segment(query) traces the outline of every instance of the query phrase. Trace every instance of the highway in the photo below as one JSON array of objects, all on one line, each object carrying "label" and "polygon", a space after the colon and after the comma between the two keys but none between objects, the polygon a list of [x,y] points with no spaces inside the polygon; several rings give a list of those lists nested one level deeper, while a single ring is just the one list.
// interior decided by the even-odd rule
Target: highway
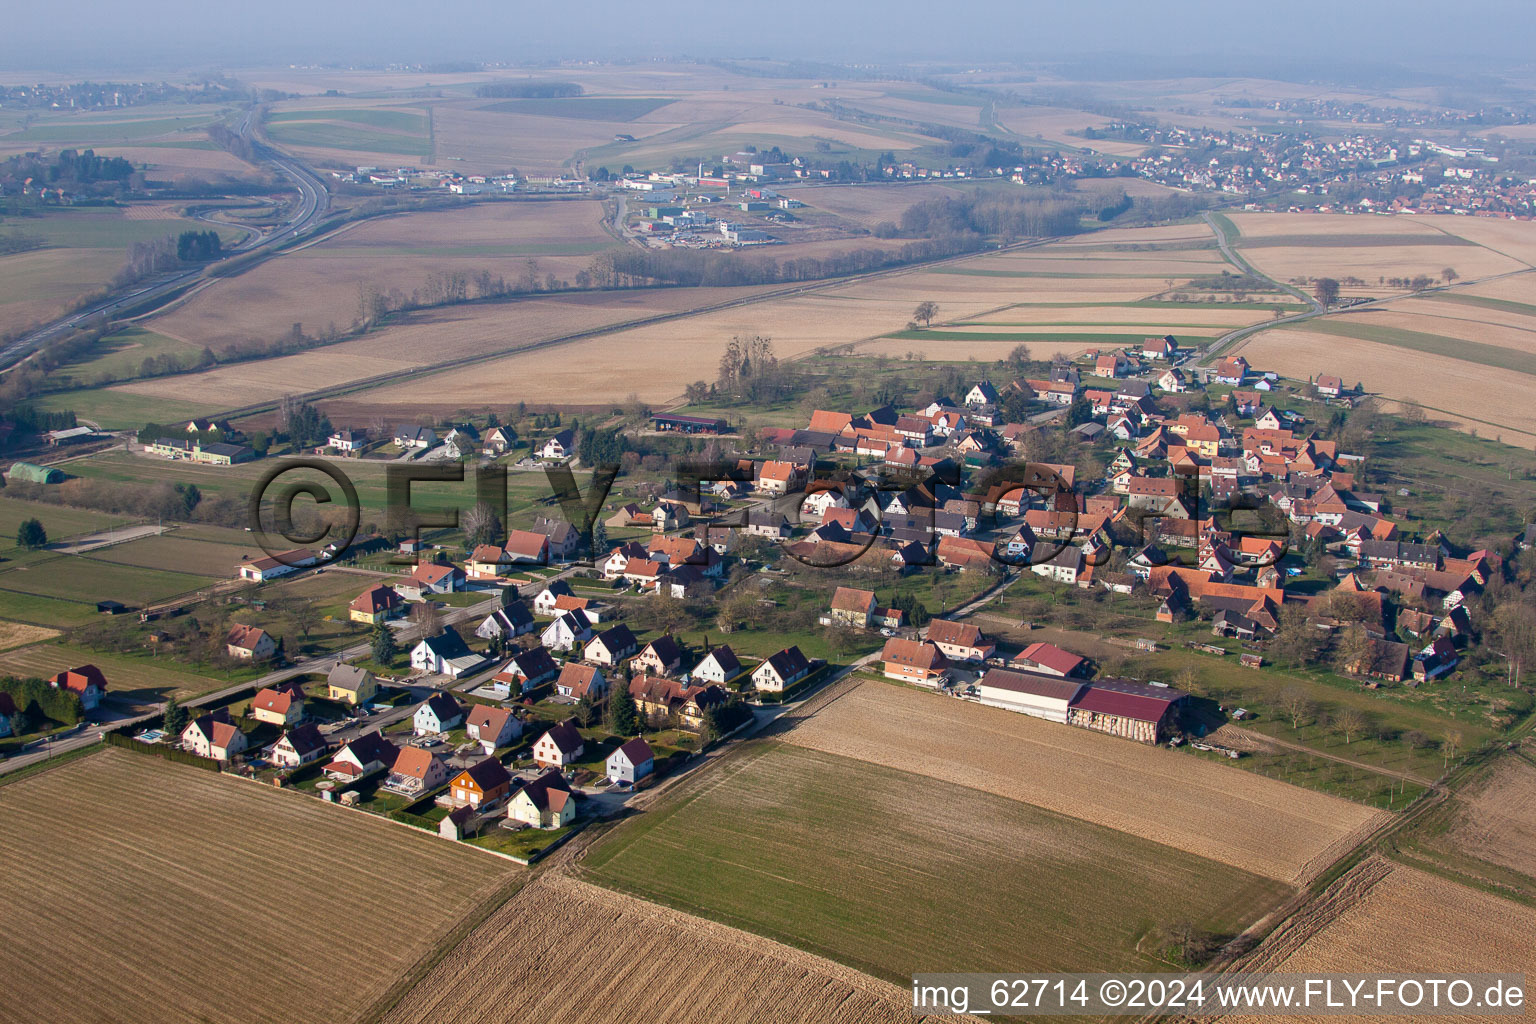
[{"label": "highway", "polygon": [[121,312],[167,298],[205,277],[222,261],[259,250],[278,247],[310,229],[324,216],[329,206],[329,194],[323,181],[298,162],[257,140],[254,135],[256,112],[254,108],[243,115],[233,130],[250,142],[259,158],[289,180],[299,195],[298,204],[281,228],[248,239],[227,251],[220,260],[159,276],[147,282],[141,282],[29,333],[0,349],[0,368],[5,368],[97,317],[113,318]]}]

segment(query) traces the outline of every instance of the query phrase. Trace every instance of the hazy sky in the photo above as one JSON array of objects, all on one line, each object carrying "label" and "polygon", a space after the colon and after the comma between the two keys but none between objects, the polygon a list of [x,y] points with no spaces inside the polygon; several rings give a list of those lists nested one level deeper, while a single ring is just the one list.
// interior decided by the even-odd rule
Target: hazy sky
[{"label": "hazy sky", "polygon": [[1531,0],[1301,0],[1262,4],[1215,0],[896,0],[880,3],[839,0],[786,0],[770,5],[580,0],[576,3],[470,0],[446,3],[393,0],[273,0],[236,4],[214,0],[77,0],[71,4],[11,3],[0,31],[0,75],[9,70],[106,71],[145,66],[202,67],[321,61],[399,62],[593,57],[760,56],[851,62],[914,60],[1040,60],[1098,52],[1173,58],[1186,55],[1336,58],[1342,63],[1400,64],[1435,72],[1477,61],[1528,60],[1536,39]]}]

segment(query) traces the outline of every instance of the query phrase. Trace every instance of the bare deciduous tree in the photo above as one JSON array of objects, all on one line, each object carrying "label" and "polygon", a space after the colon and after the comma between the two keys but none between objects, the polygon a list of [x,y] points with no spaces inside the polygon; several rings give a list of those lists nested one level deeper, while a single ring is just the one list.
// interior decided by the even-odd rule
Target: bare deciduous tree
[{"label": "bare deciduous tree", "polygon": [[1335,725],[1344,736],[1347,745],[1352,742],[1353,736],[1364,731],[1367,726],[1366,715],[1357,708],[1346,708],[1339,713],[1335,720]]},{"label": "bare deciduous tree", "polygon": [[1293,731],[1299,728],[1300,721],[1312,714],[1314,705],[1306,690],[1298,686],[1288,686],[1281,690],[1278,696],[1278,702],[1280,707],[1292,722]]}]

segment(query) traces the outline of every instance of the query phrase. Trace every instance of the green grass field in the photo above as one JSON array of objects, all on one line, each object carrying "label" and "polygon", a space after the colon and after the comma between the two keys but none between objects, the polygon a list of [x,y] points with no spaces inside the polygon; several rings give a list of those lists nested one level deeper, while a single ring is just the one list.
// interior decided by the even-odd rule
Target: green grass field
[{"label": "green grass field", "polygon": [[164,423],[182,421],[219,411],[220,405],[169,399],[105,387],[43,395],[32,403],[41,409],[50,411],[73,410],[80,416],[94,420],[107,429],[138,429],[151,422]]},{"label": "green grass field", "polygon": [[126,120],[84,121],[71,118],[32,126],[5,137],[9,142],[46,142],[59,143],[74,142],[86,146],[130,143],[171,133],[204,126],[212,122],[222,111],[210,109],[206,112],[187,116]]},{"label": "green grass field", "polygon": [[268,133],[274,141],[284,144],[347,151],[409,156],[425,159],[430,155],[430,145],[426,137],[424,124],[421,135],[408,135],[331,123],[303,122],[290,122],[271,125]]},{"label": "green grass field", "polygon": [[51,543],[71,537],[94,532],[127,522],[128,518],[90,510],[70,508],[0,496],[0,557],[15,555],[15,541],[18,525],[27,519],[36,518],[42,522]]},{"label": "green grass field", "polygon": [[343,122],[410,135],[424,134],[428,128],[427,114],[419,111],[372,108],[338,108],[333,109],[289,111],[270,114],[266,119],[269,124],[279,124],[295,122]]},{"label": "green grass field", "polygon": [[86,664],[95,664],[107,676],[109,692],[129,691],[146,699],[157,697],[161,700],[174,693],[179,700],[197,696],[231,684],[222,674],[206,676],[169,665],[165,659],[148,654],[111,654],[61,643],[46,643],[0,653],[0,673],[46,678],[62,670]]},{"label": "green grass field", "polygon": [[[48,246],[66,248],[102,248],[125,249],[132,243],[154,241],[183,231],[211,229],[212,225],[199,221],[178,218],[137,220],[125,218],[123,209],[107,207],[80,207],[51,210],[45,215],[7,221],[7,227],[44,238]],[[244,233],[226,229],[219,233],[226,244],[238,241]]]},{"label": "green grass field", "polygon": [[[145,358],[164,355],[196,356],[199,350],[195,346],[142,328],[129,326],[103,338],[96,345],[94,351],[57,369],[54,374],[88,386],[103,380],[115,380],[137,374]],[[51,378],[50,384],[62,383]]]},{"label": "green grass field", "polygon": [[93,604],[60,600],[0,589],[0,618],[58,628],[81,625],[94,620],[98,615]]},{"label": "green grass field", "polygon": [[488,104],[477,109],[493,112],[588,120],[628,122],[674,102],[672,98],[580,97],[555,97],[548,98],[514,99]]},{"label": "green grass field", "polygon": [[1471,295],[1455,292],[1437,292],[1425,297],[1437,302],[1445,301],[1531,316],[1536,316],[1536,304],[1523,303],[1518,301]]},{"label": "green grass field", "polygon": [[1183,919],[1220,934],[1233,934],[1291,893],[1283,884],[1104,828],[955,785],[812,751],[759,741],[715,768],[708,778],[617,830],[589,853],[583,869],[597,882],[789,943],[902,984],[916,970],[949,971],[1113,970],[1154,969],[1162,962],[1138,944],[1160,926]]},{"label": "green grass field", "polygon": [[90,552],[92,560],[151,569],[173,568],[179,572],[217,578],[232,577],[239,563],[253,557],[261,557],[262,551],[252,539],[242,546],[217,543],[185,536],[178,530],[163,535],[146,537]]},{"label": "green grass field", "polygon": [[87,603],[93,606],[98,601],[113,599],[132,606],[164,599],[201,588],[210,582],[210,577],[171,571],[116,564],[86,555],[57,555],[52,558],[0,572],[0,590]]}]

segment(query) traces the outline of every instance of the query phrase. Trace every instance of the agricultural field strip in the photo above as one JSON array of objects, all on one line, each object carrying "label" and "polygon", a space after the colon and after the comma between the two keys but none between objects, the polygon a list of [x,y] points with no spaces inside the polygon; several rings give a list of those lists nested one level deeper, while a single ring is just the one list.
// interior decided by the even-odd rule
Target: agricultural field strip
[{"label": "agricultural field strip", "polygon": [[810,1019],[834,1024],[899,1023],[913,1019],[903,990],[840,964],[743,931],[583,882],[549,871],[521,891],[452,950],[383,1017],[382,1024],[422,1024],[450,1020],[464,1024],[503,1024],[506,1007],[515,1001],[521,1018],[559,1024],[597,1024],[601,1021],[684,1020],[730,1024],[745,1020],[779,1024]]},{"label": "agricultural field strip", "polygon": [[[1325,907],[1320,911],[1331,916],[1296,945],[1282,948],[1277,956],[1267,956],[1262,944],[1254,957],[1242,965],[1243,969],[1297,973],[1401,974],[1442,974],[1448,969],[1463,972],[1522,973],[1529,977],[1536,975],[1536,910],[1492,896],[1413,868],[1397,865],[1359,894],[1339,901],[1338,908]],[[1268,1015],[1246,1017],[1232,1014],[1222,1020],[1300,1024],[1316,1017]],[[1509,1017],[1474,1013],[1456,1019],[1495,1024]],[[1378,866],[1374,860],[1361,867]]]},{"label": "agricultural field strip", "polygon": [[1183,916],[1219,933],[1235,934],[1294,892],[1287,884],[1074,818],[949,782],[788,744],[764,740],[601,841],[585,858],[582,869],[600,883],[750,930],[899,983],[915,970],[1058,969],[1089,964],[1106,969],[1156,966],[1140,942],[1157,924]]},{"label": "agricultural field strip", "polygon": [[[79,1020],[82,1007],[112,1007],[113,1019],[174,1022],[242,1019],[327,1024],[355,1017],[380,997],[396,977],[429,951],[495,882],[509,875],[511,864],[312,799],[110,748],[0,789],[0,814],[7,823],[0,849],[8,868],[0,882],[12,928],[29,939],[0,949],[0,969],[12,982],[0,1021]],[[266,875],[279,864],[287,886],[302,886],[306,913],[317,926],[274,931]],[[397,912],[400,896],[390,879],[409,879],[414,895],[409,927],[391,929],[387,941],[351,941],[349,936],[376,933],[382,916]],[[91,970],[79,970],[79,950],[91,949]]]},{"label": "agricultural field strip", "polygon": [[1302,883],[1373,827],[1385,812],[1175,752],[868,679],[783,735],[786,742],[916,773],[1023,802],[1290,883]]}]

